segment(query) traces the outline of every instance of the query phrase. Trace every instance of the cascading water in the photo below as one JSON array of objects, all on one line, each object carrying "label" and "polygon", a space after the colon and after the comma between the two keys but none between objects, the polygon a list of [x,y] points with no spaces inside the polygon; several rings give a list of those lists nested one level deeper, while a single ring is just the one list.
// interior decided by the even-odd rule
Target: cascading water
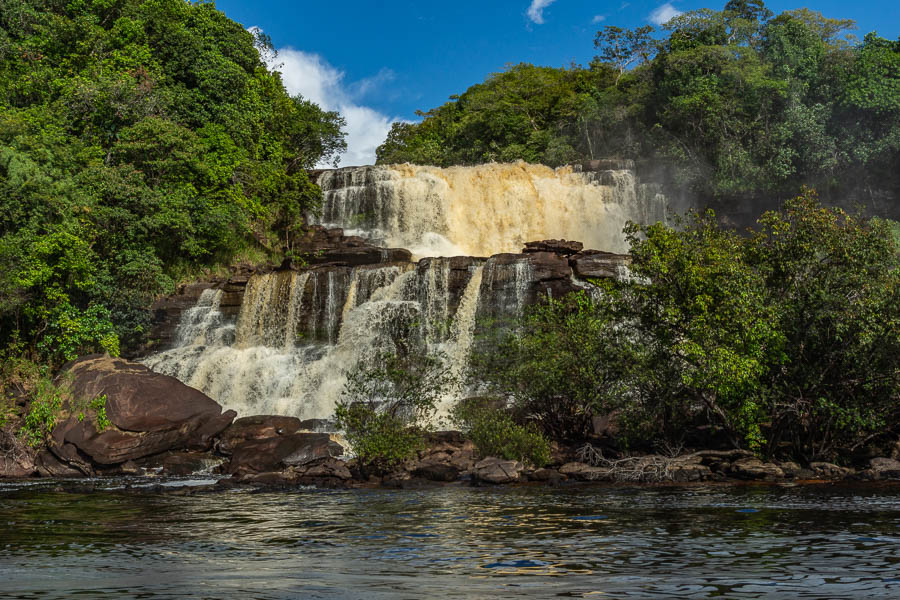
[{"label": "cascading water", "polygon": [[[587,172],[518,163],[444,169],[411,165],[349,168],[323,172],[318,181],[326,196],[321,221],[384,246],[408,248],[419,261],[346,266],[336,263],[319,265],[300,272],[288,270],[253,275],[247,283],[236,319],[229,319],[219,309],[223,291],[204,290],[195,307],[183,312],[172,349],[148,357],[144,362],[154,370],[173,375],[242,415],[279,414],[310,418],[330,418],[352,368],[371,366],[378,356],[398,352],[424,352],[441,356],[451,374],[465,381],[473,346],[491,343],[477,332],[483,321],[506,327],[540,294],[583,288],[587,284],[574,280],[565,258],[516,254],[526,241],[554,238],[580,239],[587,247],[616,251],[625,250],[621,230],[626,220],[649,222],[665,218],[665,199],[654,186],[639,184],[630,169]],[[445,416],[460,394],[448,390],[439,401],[439,416]],[[557,282],[538,285],[541,276]],[[385,249],[380,260],[393,260]],[[492,256],[477,260],[466,256]],[[567,282],[561,284],[560,267]]]},{"label": "cascading water", "polygon": [[326,171],[317,179],[326,197],[320,223],[341,228],[387,246],[408,248],[415,256],[488,256],[503,252],[518,252],[526,241],[554,238],[582,240],[586,247],[622,252],[627,250],[622,230],[627,221],[647,223],[665,219],[666,201],[654,185],[639,183],[631,169],[578,173],[570,167],[552,168],[520,162],[516,163],[444,168],[409,165],[358,167]]},{"label": "cascading water", "polygon": [[[284,271],[252,276],[248,284],[236,323],[230,323],[219,311],[220,290],[205,290],[196,306],[183,314],[175,348],[149,357],[143,361],[153,370],[176,377],[242,414],[281,414],[309,418],[330,418],[343,390],[349,369],[369,366],[376,357],[397,352],[401,343],[407,350],[420,344],[424,352],[441,352],[454,376],[463,376],[472,341],[483,266],[474,266],[457,309],[451,314],[447,268],[438,260],[426,272],[422,282],[414,264],[379,267],[340,268],[322,273]],[[438,314],[445,317],[447,324],[443,329],[435,326],[432,333],[422,325]],[[458,397],[452,393],[443,398],[440,410],[445,411]],[[443,284],[433,283],[443,275]],[[301,315],[306,315],[305,327]]]}]

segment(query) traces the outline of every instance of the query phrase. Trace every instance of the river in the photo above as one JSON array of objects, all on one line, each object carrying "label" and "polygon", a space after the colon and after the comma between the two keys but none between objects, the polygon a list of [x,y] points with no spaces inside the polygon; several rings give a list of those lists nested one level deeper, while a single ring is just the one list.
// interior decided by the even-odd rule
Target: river
[{"label": "river", "polygon": [[277,493],[255,493],[245,490],[183,496],[121,489],[122,480],[97,482],[93,491],[64,490],[75,482],[0,483],[0,598],[233,598],[237,599],[332,598],[400,599],[604,597],[623,598],[899,598],[900,590],[900,485],[865,485],[630,487],[529,487],[491,488],[449,487],[420,491],[303,489]]}]

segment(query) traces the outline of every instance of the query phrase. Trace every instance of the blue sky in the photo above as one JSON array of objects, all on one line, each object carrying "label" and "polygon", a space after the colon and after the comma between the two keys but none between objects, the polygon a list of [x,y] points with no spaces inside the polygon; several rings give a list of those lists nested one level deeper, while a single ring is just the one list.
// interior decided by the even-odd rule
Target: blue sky
[{"label": "blue sky", "polygon": [[[593,35],[604,25],[635,27],[685,11],[703,7],[721,9],[727,1],[661,0],[455,0],[451,2],[350,0],[332,2],[217,0],[216,7],[247,27],[259,27],[269,35],[279,52],[278,63],[289,91],[302,93],[326,108],[343,112],[348,121],[349,149],[342,165],[373,163],[375,150],[394,120],[415,120],[414,111],[431,109],[510,63],[526,62],[554,66],[588,63],[594,54]],[[797,1],[769,0],[768,7],[776,13],[804,6],[822,12],[826,17],[855,19],[859,25],[858,36],[874,30],[884,37],[896,39],[900,34],[900,0],[817,0]]]}]

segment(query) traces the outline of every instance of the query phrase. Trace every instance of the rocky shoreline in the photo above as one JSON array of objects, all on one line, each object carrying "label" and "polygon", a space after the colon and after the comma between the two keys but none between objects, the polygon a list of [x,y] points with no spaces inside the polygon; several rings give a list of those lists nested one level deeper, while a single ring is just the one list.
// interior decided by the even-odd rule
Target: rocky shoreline
[{"label": "rocky shoreline", "polygon": [[[258,489],[289,489],[304,485],[330,488],[379,487],[409,489],[446,485],[479,485],[600,483],[613,484],[677,484],[723,482],[797,483],[831,481],[862,482],[900,480],[900,443],[896,443],[890,456],[872,457],[853,467],[817,461],[805,466],[789,461],[766,462],[744,450],[702,449],[670,457],[657,454],[607,457],[589,444],[576,448],[554,447],[549,466],[535,469],[515,460],[479,456],[474,444],[457,431],[432,432],[416,457],[386,472],[371,471],[354,459],[347,460],[345,444],[339,435],[316,430],[322,423],[283,416],[253,416],[240,418],[200,392],[171,377],[154,373],[143,365],[105,356],[88,356],[67,366],[64,373],[71,395],[64,406],[44,448],[33,449],[15,437],[10,428],[0,431],[0,479],[132,476],[186,476],[198,474],[219,480],[205,490],[222,490],[242,486]],[[105,415],[109,423],[100,427],[97,412],[74,399],[106,396]]]}]

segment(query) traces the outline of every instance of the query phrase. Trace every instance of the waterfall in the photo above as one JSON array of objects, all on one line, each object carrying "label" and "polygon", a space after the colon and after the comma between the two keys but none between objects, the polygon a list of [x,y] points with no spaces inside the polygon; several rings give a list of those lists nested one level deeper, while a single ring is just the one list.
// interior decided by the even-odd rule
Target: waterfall
[{"label": "waterfall", "polygon": [[443,168],[411,165],[356,167],[323,172],[318,181],[326,197],[320,223],[338,227],[386,246],[408,248],[416,257],[465,255],[488,256],[503,252],[518,252],[526,241],[555,238],[578,239],[587,247],[619,252],[627,251],[622,229],[628,220],[646,223],[665,219],[666,200],[653,185],[639,183],[631,169],[578,173],[570,167],[551,168],[519,162],[515,163]]},{"label": "waterfall", "polygon": [[[413,265],[367,266],[354,268],[336,267],[301,272],[285,271],[253,275],[249,280],[236,322],[230,322],[219,310],[221,290],[204,290],[196,306],[184,312],[178,330],[176,347],[149,357],[143,361],[155,371],[175,376],[242,415],[279,414],[310,418],[329,418],[341,397],[350,369],[372,367],[376,357],[407,350],[440,353],[455,376],[464,377],[473,335],[483,267],[477,264],[464,274],[469,278],[454,310],[448,263],[436,259],[430,269],[419,270]],[[441,326],[431,323],[433,318],[446,320]],[[447,396],[447,405],[458,398]]]},{"label": "waterfall", "polygon": [[[408,165],[345,168],[322,172],[318,180],[325,196],[320,224],[337,226],[384,248],[407,247],[419,261],[349,266],[344,257],[300,271],[286,270],[254,274],[246,284],[237,318],[228,318],[219,307],[234,308],[235,289],[226,285],[228,302],[223,304],[223,290],[204,290],[194,307],[184,311],[173,339],[175,347],[144,359],[153,370],[174,376],[242,415],[279,414],[310,418],[331,417],[352,369],[371,367],[384,354],[421,352],[440,357],[452,375],[475,390],[478,382],[466,382],[473,346],[489,351],[491,333],[517,331],[514,319],[538,298],[581,288],[564,256],[519,253],[526,241],[559,238],[582,241],[586,247],[610,251],[626,250],[621,230],[628,219],[646,223],[665,218],[666,200],[658,186],[640,183],[631,169],[581,172],[570,167],[554,168],[520,163],[444,168]],[[444,418],[466,388],[445,391],[437,411]],[[396,255],[382,249],[382,262]],[[343,238],[351,249],[359,240]]]}]

